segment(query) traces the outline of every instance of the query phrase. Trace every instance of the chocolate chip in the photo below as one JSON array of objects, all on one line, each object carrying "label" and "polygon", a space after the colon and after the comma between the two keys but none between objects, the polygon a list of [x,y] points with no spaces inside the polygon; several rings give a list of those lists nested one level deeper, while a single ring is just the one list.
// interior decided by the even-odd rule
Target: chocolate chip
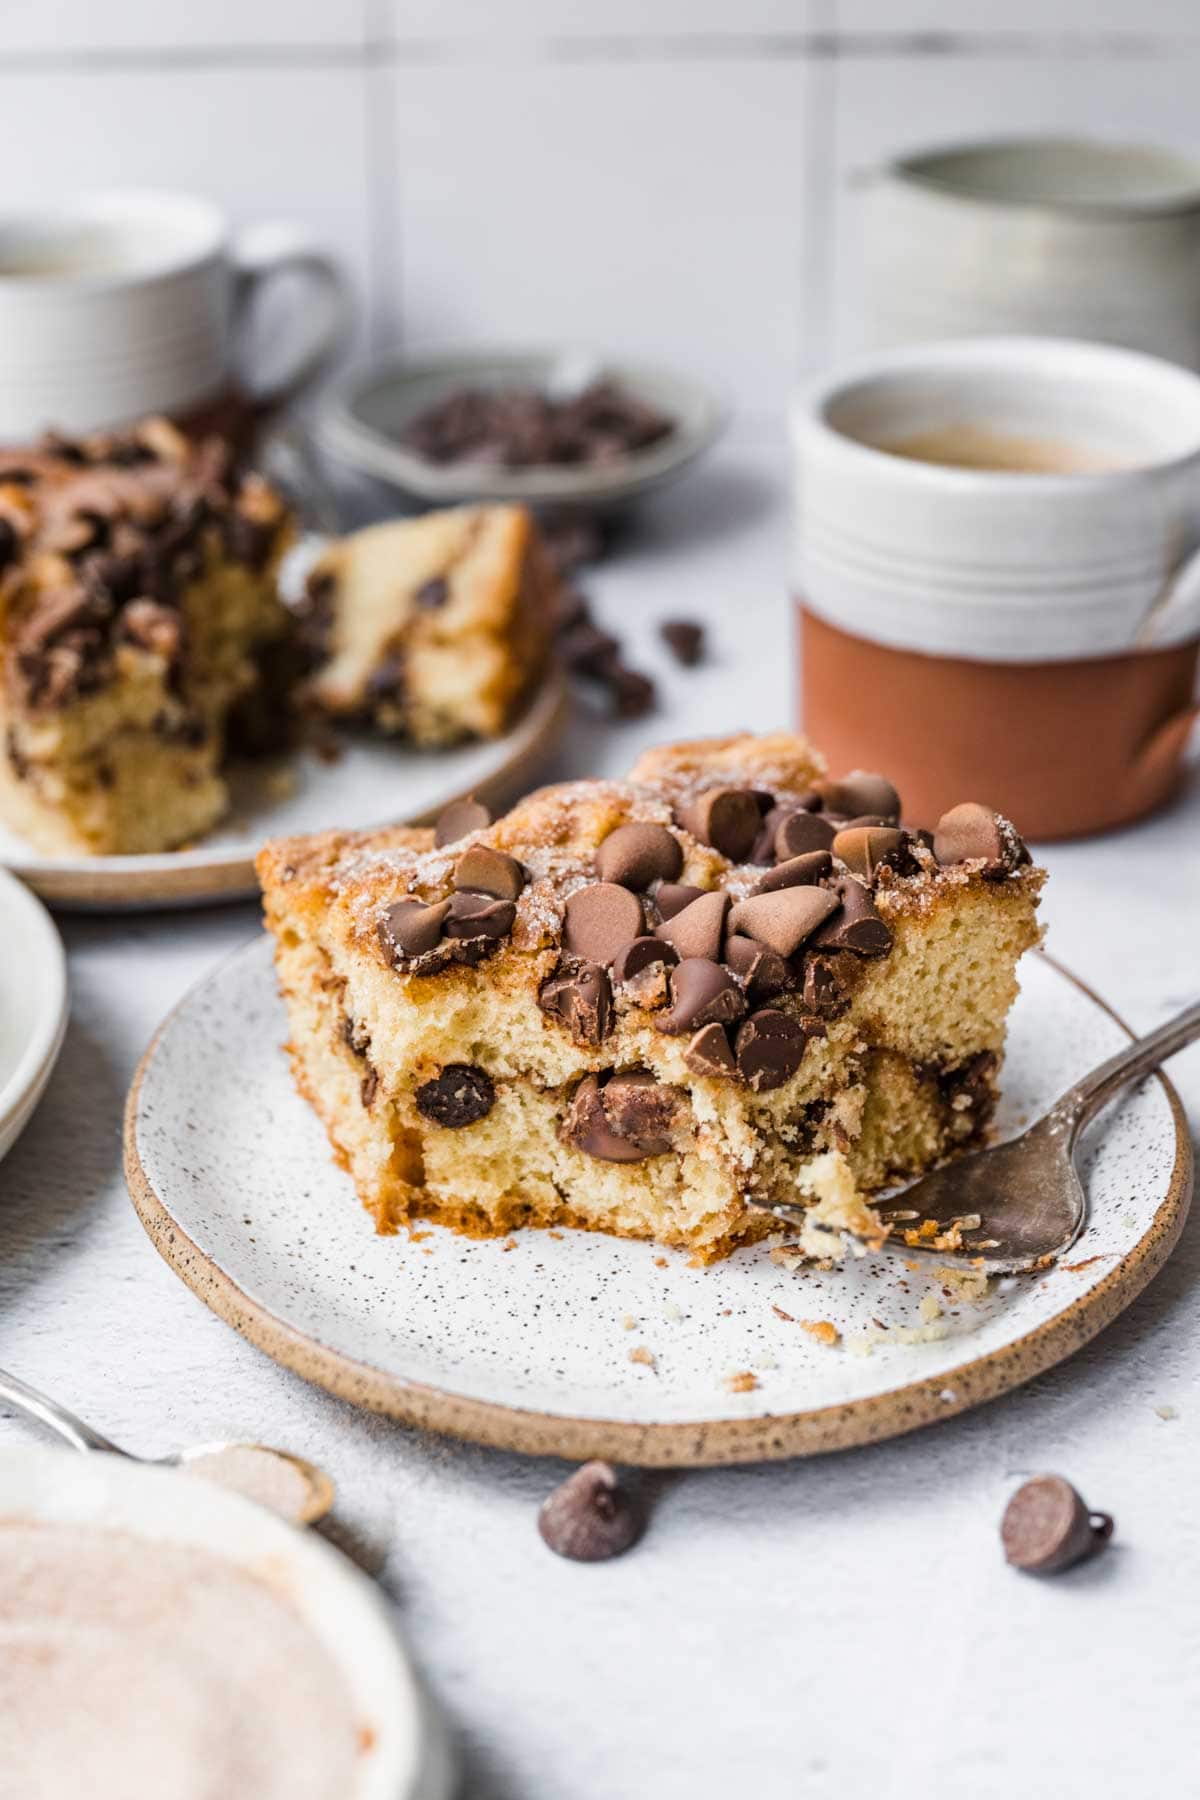
[{"label": "chocolate chip", "polygon": [[766,1092],[782,1086],[800,1067],[807,1041],[807,1034],[799,1021],[776,1009],[764,1008],[753,1013],[741,1023],[736,1035],[735,1050],[738,1071],[754,1092]]},{"label": "chocolate chip", "polygon": [[559,573],[570,573],[582,566],[599,560],[604,550],[604,531],[600,521],[591,515],[571,513],[541,519],[542,544]]},{"label": "chocolate chip", "polygon": [[446,900],[430,904],[414,899],[405,899],[390,906],[378,923],[378,937],[389,961],[420,956],[435,948],[442,938],[444,923],[450,910],[450,902]]},{"label": "chocolate chip", "polygon": [[575,973],[553,979],[544,986],[539,995],[539,1005],[544,1012],[560,1019],[567,1027],[574,1041],[580,1045],[598,1047],[609,1035],[613,1025],[612,992],[608,976],[602,968],[586,963]]},{"label": "chocolate chip", "polygon": [[703,659],[705,648],[705,628],[697,622],[685,619],[665,621],[659,625],[660,635],[680,664],[686,667],[694,667]]},{"label": "chocolate chip", "polygon": [[668,993],[668,970],[679,962],[679,955],[674,946],[653,936],[644,935],[634,939],[619,951],[612,965],[612,981],[623,988],[640,1005],[653,1006],[665,1003]]},{"label": "chocolate chip", "polygon": [[513,857],[484,845],[472,846],[459,857],[454,869],[453,883],[456,890],[480,892],[499,899],[516,901],[525,886],[525,872],[520,863]]},{"label": "chocolate chip", "polygon": [[715,961],[720,958],[725,921],[730,905],[729,895],[723,890],[706,891],[670,919],[656,928],[655,935],[674,946],[682,958],[709,958]]},{"label": "chocolate chip", "polygon": [[725,1027],[717,1022],[703,1026],[695,1035],[684,1053],[684,1061],[689,1070],[698,1076],[717,1079],[733,1077],[736,1073],[736,1064]]},{"label": "chocolate chip", "polygon": [[378,1071],[370,1067],[361,1079],[360,1086],[360,1101],[364,1110],[370,1110],[378,1091],[379,1081]]},{"label": "chocolate chip", "polygon": [[805,1011],[825,1020],[831,1020],[841,1015],[849,1005],[849,997],[833,967],[822,958],[806,957],[802,993],[802,1001]]},{"label": "chocolate chip", "polygon": [[515,919],[515,906],[513,902],[494,898],[487,894],[459,891],[452,896],[444,929],[446,937],[453,939],[500,939],[510,932]]},{"label": "chocolate chip", "polygon": [[797,806],[790,809],[776,826],[772,841],[775,856],[780,862],[831,848],[836,829],[831,822],[820,815]]},{"label": "chocolate chip", "polygon": [[1042,1474],[1027,1481],[1010,1498],[1001,1523],[1001,1537],[1007,1562],[1030,1573],[1057,1573],[1095,1554],[1112,1536],[1115,1523],[1109,1514],[1090,1512],[1073,1486],[1062,1477]]},{"label": "chocolate chip", "polygon": [[651,1155],[663,1153],[670,1146],[664,1143],[660,1149],[648,1149],[617,1132],[610,1121],[604,1107],[602,1093],[598,1079],[594,1074],[588,1074],[578,1084],[563,1122],[560,1136],[570,1145],[599,1160],[623,1163],[641,1162]]},{"label": "chocolate chip", "polygon": [[619,661],[614,661],[603,670],[603,678],[610,691],[614,712],[617,717],[625,719],[641,718],[653,710],[657,699],[657,692],[653,680],[643,672],[631,668]]},{"label": "chocolate chip", "polygon": [[641,903],[629,890],[610,882],[599,882],[577,889],[566,901],[563,934],[563,942],[570,953],[586,961],[606,966],[611,963],[621,948],[635,938],[644,934],[644,921]]},{"label": "chocolate chip", "polygon": [[680,821],[698,840],[714,848],[731,862],[740,863],[748,858],[758,836],[762,815],[755,793],[747,788],[722,787],[708,790],[679,809]]},{"label": "chocolate chip", "polygon": [[838,894],[820,887],[790,887],[776,892],[753,896],[738,903],[730,915],[730,925],[734,931],[748,935],[765,944],[783,958],[789,958],[839,908]]},{"label": "chocolate chip", "polygon": [[645,1528],[645,1516],[641,1505],[620,1484],[615,1470],[607,1463],[595,1461],[583,1464],[548,1497],[539,1511],[538,1528],[542,1539],[553,1552],[571,1560],[593,1563],[623,1554],[637,1542]]},{"label": "chocolate chip", "polygon": [[722,960],[741,980],[747,992],[762,998],[784,991],[794,983],[786,962],[773,950],[748,936],[732,934],[727,939]]},{"label": "chocolate chip", "polygon": [[656,879],[672,882],[682,870],[683,856],[679,842],[665,826],[649,822],[633,822],[618,827],[603,840],[596,854],[595,869],[601,881],[614,883],[632,890],[645,890]]},{"label": "chocolate chip", "polygon": [[708,890],[689,884],[663,882],[655,889],[653,897],[661,919],[665,922],[674,917],[694,900],[699,898]]},{"label": "chocolate chip", "polygon": [[472,1064],[452,1063],[445,1066],[437,1077],[417,1088],[414,1098],[417,1109],[422,1115],[441,1127],[455,1129],[471,1125],[487,1115],[495,1103],[495,1087],[489,1075],[481,1068]]},{"label": "chocolate chip", "polygon": [[0,516],[0,571],[16,558],[19,547],[19,539],[16,529],[8,519]]},{"label": "chocolate chip", "polygon": [[851,951],[859,955],[874,956],[885,954],[892,947],[892,932],[877,910],[870,893],[860,882],[848,876],[837,883],[836,892],[841,901],[841,906],[812,939],[812,948]]},{"label": "chocolate chip", "polygon": [[790,887],[815,885],[832,870],[832,858],[829,850],[816,850],[794,856],[778,864],[758,879],[752,892],[758,894],[778,891]]},{"label": "chocolate chip", "polygon": [[599,676],[606,670],[620,651],[619,640],[600,630],[589,621],[584,621],[563,631],[558,640],[558,651],[565,665],[574,672]]},{"label": "chocolate chip", "polygon": [[427,580],[417,588],[413,596],[414,605],[423,610],[435,610],[441,608],[449,598],[449,583],[444,576],[436,576]]},{"label": "chocolate chip", "polygon": [[833,841],[833,854],[852,872],[870,882],[874,880],[877,870],[885,865],[894,868],[905,861],[907,853],[906,835],[896,827],[859,825],[841,829]]},{"label": "chocolate chip", "polygon": [[937,822],[933,846],[936,859],[941,865],[952,865],[969,861],[984,860],[984,877],[994,878],[1010,873],[1028,859],[1028,852],[1011,822],[1001,815],[978,803],[963,803],[953,808]]},{"label": "chocolate chip", "polygon": [[674,1035],[694,1031],[704,1024],[729,1022],[746,1012],[746,1002],[740,987],[731,974],[718,964],[703,958],[684,959],[671,973],[671,1010],[657,1018],[657,1030]]},{"label": "chocolate chip", "polygon": [[617,1134],[641,1148],[647,1155],[662,1154],[671,1148],[671,1133],[678,1112],[681,1096],[677,1088],[659,1081],[648,1071],[636,1070],[615,1075],[601,1088],[601,1100],[607,1119]]},{"label": "chocolate chip", "polygon": [[878,816],[890,823],[898,822],[901,811],[901,802],[896,790],[886,778],[877,774],[857,770],[851,772],[839,781],[821,781],[814,784],[814,792],[820,796],[825,812],[839,818],[855,818],[864,815]]},{"label": "chocolate chip", "polygon": [[491,822],[491,815],[488,809],[470,796],[453,802],[442,811],[437,820],[434,829],[435,847],[442,848],[459,841],[470,833],[486,828]]}]

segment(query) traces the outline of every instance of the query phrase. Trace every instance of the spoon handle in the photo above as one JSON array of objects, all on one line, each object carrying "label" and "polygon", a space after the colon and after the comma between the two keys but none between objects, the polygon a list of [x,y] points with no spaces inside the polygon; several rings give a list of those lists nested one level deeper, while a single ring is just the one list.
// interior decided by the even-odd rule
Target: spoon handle
[{"label": "spoon handle", "polygon": [[1069,1130],[1072,1139],[1101,1107],[1122,1090],[1156,1069],[1160,1063],[1200,1037],[1200,1002],[1196,1002],[1149,1034],[1136,1040],[1083,1078],[1059,1098],[1052,1111],[1056,1124]]},{"label": "spoon handle", "polygon": [[62,1406],[14,1375],[0,1369],[0,1399],[8,1402],[18,1410],[47,1426],[77,1449],[84,1451],[103,1451],[123,1455],[128,1454]]}]

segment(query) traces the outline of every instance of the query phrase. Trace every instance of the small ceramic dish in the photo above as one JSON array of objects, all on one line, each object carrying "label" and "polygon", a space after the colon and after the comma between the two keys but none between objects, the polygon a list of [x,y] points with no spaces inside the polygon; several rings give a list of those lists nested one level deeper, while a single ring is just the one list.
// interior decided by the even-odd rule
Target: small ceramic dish
[{"label": "small ceramic dish", "polygon": [[62,1045],[68,1014],[68,989],[64,948],[56,928],[44,907],[20,881],[0,869],[0,940],[5,948],[0,960],[0,1159],[8,1152],[28,1121],[50,1077]]},{"label": "small ceramic dish", "polygon": [[350,1562],[315,1533],[298,1529],[218,1484],[104,1454],[32,1447],[0,1451],[0,1517],[7,1525],[27,1523],[118,1531],[151,1542],[204,1550],[253,1575],[285,1598],[341,1672],[363,1745],[356,1762],[356,1780],[344,1800],[447,1800],[452,1790],[451,1761],[444,1733],[414,1674],[379,1591]]},{"label": "small ceramic dish", "polygon": [[724,425],[724,408],[702,384],[655,365],[578,358],[578,364],[604,374],[675,420],[677,429],[663,441],[610,465],[572,466],[541,465],[508,470],[481,463],[433,464],[400,442],[402,432],[419,414],[452,392],[467,387],[548,387],[575,356],[561,352],[496,350],[425,355],[376,365],[359,374],[325,412],[316,429],[321,447],[334,458],[432,506],[483,499],[541,505],[602,507],[625,502],[676,477],[714,442]]}]

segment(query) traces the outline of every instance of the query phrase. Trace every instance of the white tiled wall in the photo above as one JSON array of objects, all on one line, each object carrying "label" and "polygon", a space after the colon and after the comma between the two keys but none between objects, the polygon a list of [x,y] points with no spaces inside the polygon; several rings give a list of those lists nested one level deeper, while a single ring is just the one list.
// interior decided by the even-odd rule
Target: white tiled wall
[{"label": "white tiled wall", "polygon": [[0,7],[0,208],[117,182],[186,187],[214,195],[240,220],[279,214],[305,222],[344,258],[362,298],[359,349],[462,339],[527,342],[550,338],[672,358],[709,376],[749,415],[775,413],[794,376],[854,347],[858,333],[857,200],[861,182],[894,150],[959,137],[1047,127],[1162,140],[1200,153],[1200,0],[102,0],[4,0]]}]

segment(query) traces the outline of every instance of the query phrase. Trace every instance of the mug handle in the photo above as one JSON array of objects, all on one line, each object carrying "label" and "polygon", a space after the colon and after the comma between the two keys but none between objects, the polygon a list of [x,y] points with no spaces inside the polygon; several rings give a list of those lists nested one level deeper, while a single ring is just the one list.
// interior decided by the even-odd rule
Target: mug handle
[{"label": "mug handle", "polygon": [[[1143,618],[1135,639],[1135,647],[1142,649],[1156,648],[1164,642],[1173,643],[1179,641],[1180,637],[1191,635],[1200,620],[1200,549],[1196,549],[1186,556],[1171,573],[1148,611]],[[1180,634],[1181,621],[1185,629]]]},{"label": "mug handle", "polygon": [[286,404],[323,373],[346,338],[351,318],[351,292],[339,265],[302,230],[281,222],[268,222],[241,229],[231,245],[231,260],[234,268],[233,331],[235,342],[259,295],[275,276],[285,272],[302,274],[309,279],[317,295],[320,312],[319,322],[300,346],[291,367],[266,391],[250,391],[255,409],[269,411]]}]

